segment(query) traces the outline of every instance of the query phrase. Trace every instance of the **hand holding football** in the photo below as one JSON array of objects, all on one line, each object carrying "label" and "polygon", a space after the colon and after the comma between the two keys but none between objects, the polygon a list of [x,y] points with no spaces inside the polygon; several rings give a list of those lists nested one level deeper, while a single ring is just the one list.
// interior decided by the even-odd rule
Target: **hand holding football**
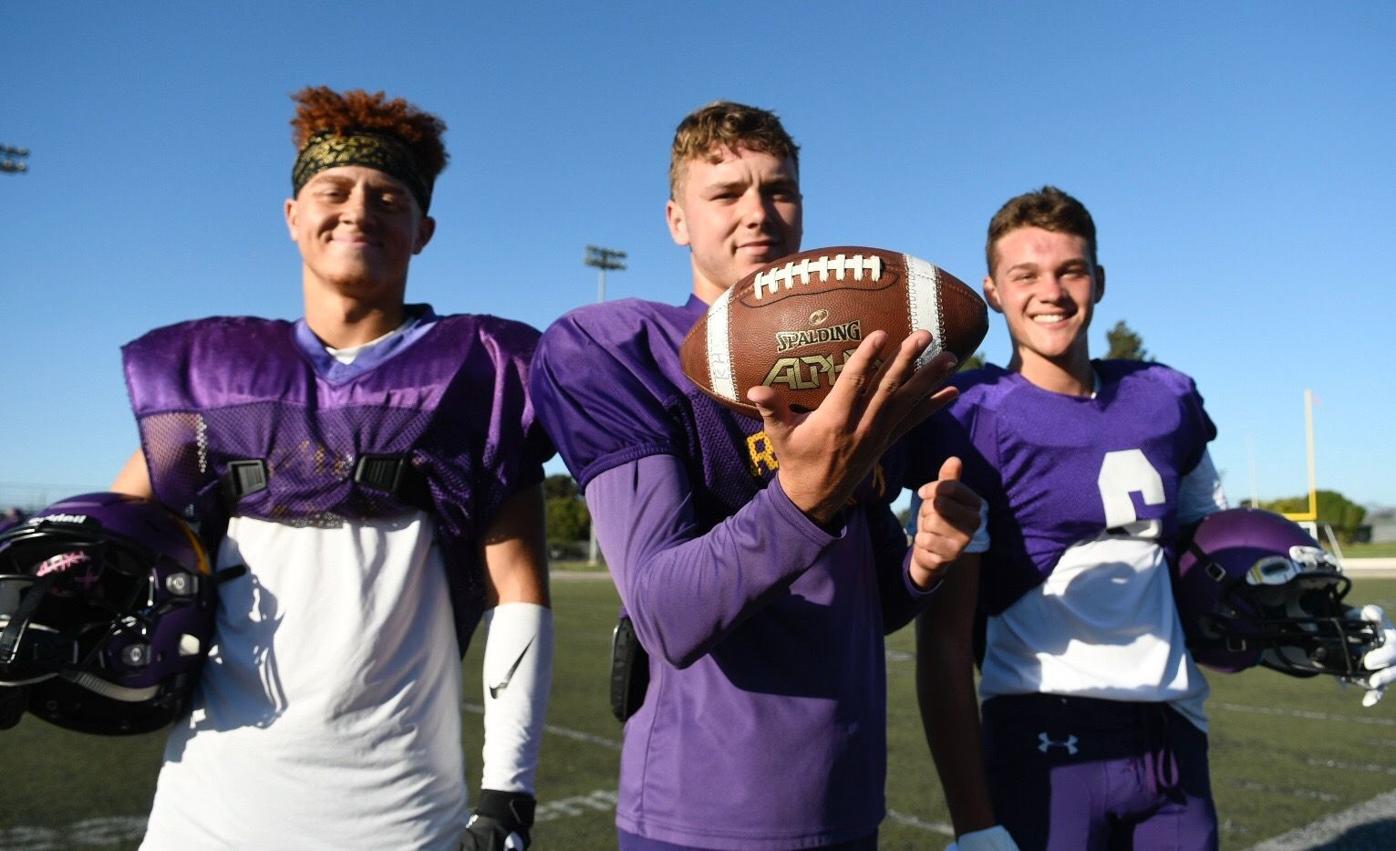
[{"label": "hand holding football", "polygon": [[683,372],[706,394],[730,408],[753,417],[760,414],[747,400],[747,390],[758,385],[777,389],[786,403],[798,410],[814,410],[828,394],[849,355],[865,336],[882,329],[894,340],[901,340],[920,328],[930,331],[933,340],[918,360],[919,367],[947,349],[961,361],[973,354],[988,330],[987,306],[972,288],[930,263],[902,253],[869,247],[832,247],[805,251],[774,261],[730,287],[695,325],[681,347]]}]

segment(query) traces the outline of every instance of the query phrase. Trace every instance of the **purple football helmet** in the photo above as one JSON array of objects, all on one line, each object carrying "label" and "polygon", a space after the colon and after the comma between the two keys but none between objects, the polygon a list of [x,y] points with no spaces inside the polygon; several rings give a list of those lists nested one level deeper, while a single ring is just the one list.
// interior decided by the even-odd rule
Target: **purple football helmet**
[{"label": "purple football helmet", "polygon": [[1234,672],[1260,665],[1299,677],[1327,674],[1351,676],[1361,675],[1360,658],[1382,640],[1374,625],[1342,602],[1352,584],[1337,564],[1306,531],[1292,521],[1269,511],[1244,508],[1219,511],[1206,517],[1198,527],[1189,547],[1180,555],[1174,586],[1175,599],[1195,661],[1223,672]]},{"label": "purple football helmet", "polygon": [[94,493],[63,499],[0,534],[0,717],[0,728],[13,725],[25,709],[53,724],[82,731],[109,735],[148,732],[169,723],[185,711],[212,638],[216,586],[206,552],[190,526],[158,503],[115,493]]}]

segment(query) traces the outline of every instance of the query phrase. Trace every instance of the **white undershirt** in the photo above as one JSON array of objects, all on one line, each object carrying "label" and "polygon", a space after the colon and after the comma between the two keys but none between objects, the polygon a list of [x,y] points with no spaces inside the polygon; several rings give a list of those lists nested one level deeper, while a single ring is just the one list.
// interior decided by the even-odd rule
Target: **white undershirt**
[{"label": "white undershirt", "polygon": [[347,365],[352,363],[361,352],[378,345],[400,332],[415,320],[408,318],[396,328],[370,341],[352,346],[340,348],[324,345],[325,350],[340,363]]},{"label": "white undershirt", "polygon": [[461,734],[461,671],[444,566],[428,515],[418,510],[394,519],[350,522],[329,528],[285,525],[247,517],[232,517],[218,556],[219,568],[246,563],[251,572],[221,586],[214,648],[205,668],[194,713],[171,732],[143,849],[455,849],[468,818]]},{"label": "white undershirt", "polygon": [[[1165,554],[1153,539],[1104,534],[1066,549],[1049,577],[997,616],[988,618],[986,653],[982,669],[981,694],[984,698],[1036,692],[1144,702],[1167,702],[1205,732],[1204,704],[1209,687],[1187,649],[1173,597]],[[1220,480],[1208,454],[1182,481],[1179,491],[1179,522],[1186,525],[1226,506]]]}]

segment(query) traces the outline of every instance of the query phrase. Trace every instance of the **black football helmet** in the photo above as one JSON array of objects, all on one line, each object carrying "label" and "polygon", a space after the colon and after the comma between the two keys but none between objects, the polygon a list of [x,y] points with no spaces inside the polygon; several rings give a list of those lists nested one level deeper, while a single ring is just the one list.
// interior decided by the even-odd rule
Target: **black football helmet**
[{"label": "black football helmet", "polygon": [[1300,678],[1320,674],[1355,677],[1368,673],[1360,666],[1363,655],[1383,641],[1378,625],[1362,618],[1359,611],[1342,603],[1352,584],[1334,559],[1301,527],[1280,515],[1262,510],[1244,508],[1219,511],[1205,518],[1179,559],[1174,585],[1175,599],[1195,661],[1226,673],[1261,665]]},{"label": "black football helmet", "polygon": [[94,493],[64,499],[0,533],[0,728],[13,725],[25,709],[59,726],[99,734],[131,734],[152,731],[172,721],[185,710],[212,639],[216,592],[208,556],[192,529],[176,515],[155,502],[115,493]]}]

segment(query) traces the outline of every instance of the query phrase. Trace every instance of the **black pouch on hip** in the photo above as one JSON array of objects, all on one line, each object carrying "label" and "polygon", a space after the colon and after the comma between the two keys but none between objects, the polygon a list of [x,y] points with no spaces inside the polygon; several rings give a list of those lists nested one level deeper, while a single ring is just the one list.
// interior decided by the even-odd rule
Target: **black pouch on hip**
[{"label": "black pouch on hip", "polygon": [[639,641],[630,618],[623,610],[612,633],[610,681],[610,700],[612,712],[617,720],[623,723],[637,711],[643,703],[649,680],[649,655]]}]

